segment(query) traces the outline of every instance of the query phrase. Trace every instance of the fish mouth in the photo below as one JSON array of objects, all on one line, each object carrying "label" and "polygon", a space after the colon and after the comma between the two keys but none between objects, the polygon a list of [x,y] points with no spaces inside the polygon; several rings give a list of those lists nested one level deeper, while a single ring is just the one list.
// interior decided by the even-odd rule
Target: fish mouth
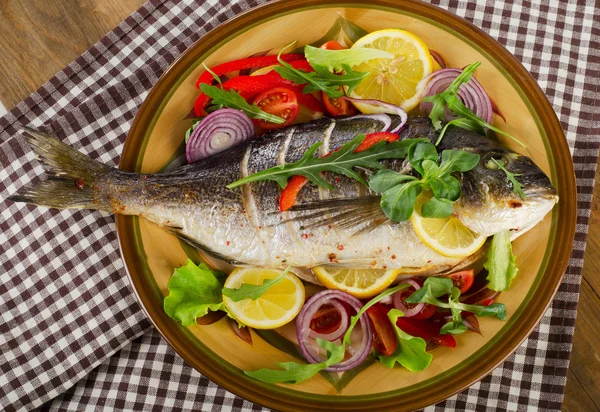
[{"label": "fish mouth", "polygon": [[550,200],[555,199],[556,203],[558,200],[558,196],[555,189],[553,187],[535,186],[527,187],[522,190],[527,198]]}]

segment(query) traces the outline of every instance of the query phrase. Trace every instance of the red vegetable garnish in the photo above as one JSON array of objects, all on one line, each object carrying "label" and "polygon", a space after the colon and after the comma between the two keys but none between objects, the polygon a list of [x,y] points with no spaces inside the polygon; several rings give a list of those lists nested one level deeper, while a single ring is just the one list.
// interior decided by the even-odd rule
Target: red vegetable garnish
[{"label": "red vegetable garnish", "polygon": [[[280,195],[280,211],[283,212],[288,210],[296,204],[298,194],[308,181],[308,178],[298,175],[292,177]],[[383,140],[390,142],[397,140],[400,137],[396,134],[385,132],[378,132],[366,135],[363,141],[355,150],[356,153],[364,151],[368,149],[375,144]]]},{"label": "red vegetable garnish", "polygon": [[296,175],[291,178],[284,189],[281,193],[280,198],[280,211],[283,212],[289,209],[294,206],[297,200],[297,197],[300,191],[308,181],[308,178],[300,175]]},{"label": "red vegetable garnish", "polygon": [[452,335],[440,335],[439,332],[441,328],[441,323],[439,326],[429,321],[398,318],[396,325],[405,332],[413,336],[422,338],[444,346],[452,347],[452,348],[456,347],[456,341]]},{"label": "red vegetable garnish", "polygon": [[[267,90],[279,87],[287,87],[295,91],[299,102],[312,110],[323,112],[324,110],[322,103],[316,98],[310,94],[304,95],[301,87],[295,86],[294,82],[282,78],[276,71],[272,71],[263,75],[251,76],[238,76],[226,81],[222,84],[223,89],[228,90],[232,89],[236,91],[246,100],[251,100],[259,94]],[[194,108],[195,115],[199,117],[206,114],[204,109],[210,100],[210,98],[202,92],[195,101]],[[295,68],[309,71],[313,70],[309,63],[305,60],[296,60],[289,63]]]},{"label": "red vegetable garnish", "polygon": [[474,269],[466,270],[461,271],[448,275],[449,278],[452,279],[454,286],[458,288],[462,294],[466,292],[470,289],[473,284],[474,280]]},{"label": "red vegetable garnish", "polygon": [[262,120],[257,120],[256,123],[263,129],[278,129],[290,125],[296,118],[299,111],[299,107],[295,91],[285,87],[278,87],[266,91],[257,96],[254,100],[254,103],[262,110],[266,112],[282,118],[286,121],[282,124],[278,124]]},{"label": "red vegetable garnish", "polygon": [[321,49],[334,50],[341,50],[345,48],[339,43],[340,42],[335,41],[328,41],[320,46]]},{"label": "red vegetable garnish", "polygon": [[356,114],[357,110],[353,104],[342,98],[331,98],[327,96],[328,95],[321,91],[322,100],[327,111],[331,116],[350,116]]},{"label": "red vegetable garnish", "polygon": [[381,141],[391,142],[395,141],[399,139],[399,135],[394,133],[384,132],[378,132],[372,133],[366,135],[362,143],[355,149],[355,153],[359,153],[368,149],[377,143]]},{"label": "red vegetable garnish", "polygon": [[388,356],[395,352],[397,345],[397,339],[391,323],[387,315],[387,310],[380,304],[376,304],[368,308],[366,312],[372,327],[373,335],[373,340],[372,345],[377,351],[383,355]]},{"label": "red vegetable garnish", "polygon": [[[272,65],[278,64],[278,60],[276,55],[271,55],[267,56],[258,56],[241,59],[228,62],[215,66],[211,70],[218,76],[233,72],[247,69],[260,68]],[[196,87],[200,89],[200,84],[204,83],[209,84],[213,84],[214,79],[212,75],[209,71],[204,71],[197,80]],[[287,62],[304,59],[304,56],[300,54],[282,54],[281,59]]]},{"label": "red vegetable garnish", "polygon": [[340,324],[342,315],[334,306],[330,305],[322,305],[317,312],[313,317],[310,323],[310,329],[320,334],[329,334],[338,329]]}]

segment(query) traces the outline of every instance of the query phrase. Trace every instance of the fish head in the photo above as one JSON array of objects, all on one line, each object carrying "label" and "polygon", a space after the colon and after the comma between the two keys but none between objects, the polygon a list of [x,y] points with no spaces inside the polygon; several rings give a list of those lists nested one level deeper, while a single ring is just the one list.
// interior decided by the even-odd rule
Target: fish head
[{"label": "fish head", "polygon": [[[462,195],[454,211],[463,224],[475,232],[487,236],[506,230],[514,231],[513,238],[525,232],[542,220],[558,201],[557,192],[546,175],[529,157],[497,147],[492,150],[480,151],[480,162],[474,169],[463,174],[461,178]],[[521,192],[516,189],[513,183],[508,178],[509,172],[521,187]]]}]

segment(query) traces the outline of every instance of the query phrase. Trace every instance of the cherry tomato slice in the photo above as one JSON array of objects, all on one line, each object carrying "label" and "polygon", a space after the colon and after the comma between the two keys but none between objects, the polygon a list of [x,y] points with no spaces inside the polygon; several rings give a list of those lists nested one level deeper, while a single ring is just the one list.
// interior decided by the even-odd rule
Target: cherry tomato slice
[{"label": "cherry tomato slice", "polygon": [[278,129],[290,125],[297,117],[299,110],[298,100],[295,92],[289,88],[283,87],[277,87],[272,89],[267,90],[260,94],[254,99],[254,103],[262,110],[268,113],[284,118],[285,122],[282,124],[278,124],[262,120],[257,121],[258,126],[263,129]]},{"label": "cherry tomato slice", "polygon": [[397,345],[397,339],[391,323],[387,316],[385,307],[380,304],[375,304],[366,311],[372,326],[373,334],[373,346],[377,351],[383,355],[388,356],[395,352]]},{"label": "cherry tomato slice", "polygon": [[328,41],[320,46],[321,49],[334,50],[340,50],[345,48],[339,43],[340,42],[335,41]]},{"label": "cherry tomato slice", "polygon": [[449,278],[452,279],[454,286],[458,288],[462,294],[469,290],[473,284],[474,280],[474,269],[466,270],[461,271],[448,275]]},{"label": "cherry tomato slice", "polygon": [[331,116],[349,116],[353,115],[357,113],[356,107],[346,100],[338,98],[330,98],[322,91],[322,100],[327,111]]},{"label": "cherry tomato slice", "polygon": [[312,319],[310,323],[310,329],[318,333],[322,334],[326,334],[330,333],[334,331],[339,327],[341,320],[341,315],[337,309],[334,306],[325,304],[320,308]]},{"label": "cherry tomato slice", "polygon": [[439,333],[441,326],[430,321],[422,320],[414,320],[411,318],[398,318],[396,325],[405,332],[412,336],[419,337],[428,340],[430,340],[440,345],[456,348],[456,342],[453,336],[448,334],[444,335],[440,335]]}]

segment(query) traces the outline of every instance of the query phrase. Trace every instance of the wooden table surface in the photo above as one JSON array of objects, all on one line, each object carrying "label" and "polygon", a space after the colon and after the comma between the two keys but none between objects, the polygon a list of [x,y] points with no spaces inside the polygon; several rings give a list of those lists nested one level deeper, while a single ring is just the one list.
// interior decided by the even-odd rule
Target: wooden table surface
[{"label": "wooden table surface", "polygon": [[[144,0],[71,0],[67,1],[43,0],[1,0],[0,5],[0,91],[0,99],[9,110],[82,53],[144,2]],[[592,212],[583,275],[576,328],[563,408],[564,411],[600,411],[600,260],[594,258],[600,255],[600,203],[595,201]],[[595,185],[594,200],[600,195],[600,184]],[[596,182],[600,183],[600,168],[596,175]]]}]

